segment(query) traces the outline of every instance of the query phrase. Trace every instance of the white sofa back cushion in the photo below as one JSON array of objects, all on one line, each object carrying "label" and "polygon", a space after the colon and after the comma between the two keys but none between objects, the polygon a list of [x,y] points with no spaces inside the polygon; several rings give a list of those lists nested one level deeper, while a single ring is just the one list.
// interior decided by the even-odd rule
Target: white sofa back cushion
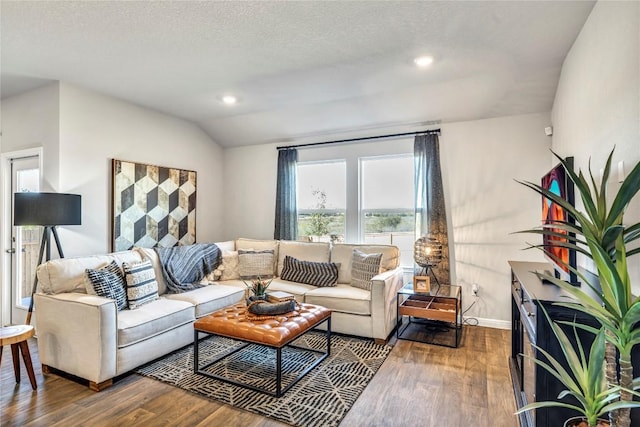
[{"label": "white sofa back cushion", "polygon": [[83,257],[58,259],[52,260],[40,265],[37,270],[39,285],[39,289],[46,294],[56,294],[69,292],[86,293],[86,281],[88,280],[85,269],[97,269],[107,265],[114,259],[120,267],[124,261],[132,263],[143,261],[138,252],[132,250],[104,255],[99,255]]},{"label": "white sofa back cushion", "polygon": [[366,254],[378,253],[382,253],[381,268],[381,272],[395,269],[399,264],[399,250],[396,246],[386,245],[349,244],[348,244],[335,244],[331,251],[331,257],[330,261],[336,263],[340,263],[338,279],[338,283],[345,284],[351,284],[352,253],[355,248]]},{"label": "white sofa back cushion", "polygon": [[278,258],[277,276],[281,277],[285,256],[290,256],[299,260],[317,262],[329,262],[330,258],[330,244],[321,242],[317,243],[310,243],[294,241],[288,241],[282,240],[279,245]]},{"label": "white sofa back cushion", "polygon": [[218,242],[214,242],[218,247],[221,252],[228,251],[235,251],[235,241],[231,240],[231,241]]}]

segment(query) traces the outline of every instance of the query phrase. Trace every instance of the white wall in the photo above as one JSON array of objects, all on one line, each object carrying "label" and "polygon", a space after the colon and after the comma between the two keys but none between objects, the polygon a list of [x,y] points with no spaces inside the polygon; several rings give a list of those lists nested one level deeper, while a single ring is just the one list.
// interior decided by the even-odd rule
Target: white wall
[{"label": "white wall", "polygon": [[222,200],[225,206],[224,213],[224,228],[222,232],[222,239],[227,240],[243,237],[262,239],[274,239],[275,206],[277,175],[277,144],[246,146],[224,150],[224,192]]},{"label": "white wall", "polygon": [[514,179],[536,182],[547,172],[550,140],[544,133],[544,127],[549,125],[549,113],[540,113],[442,125],[441,152],[445,189],[452,228],[457,283],[463,285],[463,300],[465,308],[472,303],[471,284],[478,283],[480,298],[467,315],[484,319],[491,319],[507,322],[510,318],[510,270],[507,260],[543,261],[541,253],[535,250],[522,250],[527,246],[526,242],[538,243],[542,239],[536,235],[511,233],[539,226],[541,216],[541,199],[536,193],[517,183]]},{"label": "white wall", "polygon": [[59,191],[59,94],[60,86],[58,82],[33,90],[22,95],[3,99],[1,105],[2,129],[2,152],[5,153],[30,148],[43,147],[43,180],[41,187],[41,191]]},{"label": "white wall", "polygon": [[[40,89],[2,101],[3,117],[3,151],[16,150],[40,144],[45,146],[45,178],[57,175],[57,182],[49,190],[82,194],[82,226],[60,228],[60,237],[67,257],[108,252],[111,248],[111,158],[193,170],[197,171],[197,241],[202,242],[219,240],[222,227],[222,148],[216,144],[195,124],[69,84],[61,83],[54,90]],[[59,109],[44,121],[24,113],[51,104],[59,105]],[[57,132],[59,142],[57,153],[53,143],[47,142],[47,137],[55,141]],[[23,130],[20,134],[12,129]]]},{"label": "white wall", "polygon": [[[552,122],[554,129],[552,144],[554,151],[563,156],[575,156],[576,167],[586,171],[591,157],[592,169],[599,179],[598,170],[602,168],[611,149],[616,148],[613,160],[614,167],[622,159],[627,173],[640,159],[640,2],[606,2],[600,1],[595,6],[564,62],[552,112]],[[625,224],[640,222],[640,194],[638,194],[625,215]],[[640,294],[640,264],[636,255],[635,261],[629,264],[635,294]],[[608,184],[609,195],[618,190],[617,177],[614,173]],[[585,259],[579,255],[579,264],[586,265]]]},{"label": "white wall", "polygon": [[[544,127],[549,125],[549,113],[544,113],[442,125],[441,143],[443,178],[452,228],[450,239],[454,245],[454,280],[465,285],[465,307],[471,303],[470,283],[480,284],[482,298],[468,314],[477,317],[506,321],[510,319],[510,271],[507,263],[508,259],[529,260],[542,260],[541,254],[531,251],[523,251],[526,239],[533,240],[536,236],[509,235],[515,231],[531,228],[540,224],[540,199],[534,192],[514,182],[515,178],[537,182],[548,169],[550,139],[544,135]],[[240,237],[273,238],[277,158],[276,144],[225,149],[224,156],[226,201],[224,239]],[[371,154],[387,154],[412,152],[412,143],[389,140],[385,152],[372,148]],[[299,152],[299,160],[320,160],[312,148]],[[340,151],[349,151],[348,146],[341,146]]]}]

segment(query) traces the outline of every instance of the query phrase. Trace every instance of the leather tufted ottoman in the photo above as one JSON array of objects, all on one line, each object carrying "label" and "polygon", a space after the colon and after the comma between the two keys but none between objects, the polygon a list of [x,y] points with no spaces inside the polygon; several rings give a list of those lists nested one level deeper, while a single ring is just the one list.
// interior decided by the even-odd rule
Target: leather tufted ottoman
[{"label": "leather tufted ottoman", "polygon": [[[222,309],[198,320],[194,324],[194,372],[206,376],[261,392],[280,397],[296,383],[330,354],[331,338],[331,310],[320,306],[301,303],[297,311],[263,320],[247,320],[247,305],[239,304]],[[276,378],[275,391],[237,381],[205,370],[211,366],[241,351],[250,345],[256,344],[274,348],[276,353],[275,368],[275,374]],[[200,334],[215,335],[222,336],[246,343],[219,357],[203,366],[199,366],[199,348]],[[299,373],[295,379],[283,388],[282,383],[282,349],[286,347],[317,353],[321,355]],[[309,348],[295,346],[290,343],[323,322],[327,322],[326,337],[326,351],[321,351]]]}]

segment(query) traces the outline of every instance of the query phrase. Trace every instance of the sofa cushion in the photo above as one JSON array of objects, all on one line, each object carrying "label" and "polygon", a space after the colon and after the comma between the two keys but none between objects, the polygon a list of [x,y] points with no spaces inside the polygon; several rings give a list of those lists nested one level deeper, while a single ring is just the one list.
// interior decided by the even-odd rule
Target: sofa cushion
[{"label": "sofa cushion", "polygon": [[259,240],[243,238],[240,238],[235,241],[236,246],[235,249],[238,250],[250,250],[255,251],[270,250],[274,250],[274,259],[273,270],[272,275],[276,275],[277,271],[277,266],[279,245],[279,241],[275,240]]},{"label": "sofa cushion", "polygon": [[399,250],[396,246],[386,245],[347,244],[336,244],[332,246],[331,255],[331,262],[340,263],[338,283],[347,284],[351,284],[352,254],[355,248],[366,254],[375,253],[382,253],[381,268],[381,272],[395,269],[399,264]]},{"label": "sofa cushion", "polygon": [[335,286],[337,281],[339,265],[329,262],[322,262],[302,261],[288,255],[285,258],[281,275],[281,279],[300,283],[304,283],[320,287]]},{"label": "sofa cushion", "polygon": [[117,319],[118,339],[118,348],[125,347],[157,335],[187,323],[194,321],[195,317],[195,308],[191,303],[183,301],[173,300],[162,297],[147,304],[143,305],[136,310],[124,310],[118,313]]},{"label": "sofa cushion", "polygon": [[280,241],[278,252],[278,260],[277,275],[281,277],[285,258],[285,257],[290,256],[299,260],[318,262],[330,262],[330,243],[310,243],[294,241]]},{"label": "sofa cushion", "polygon": [[304,302],[304,295],[309,291],[318,288],[312,285],[311,285],[288,281],[277,278],[272,281],[272,282],[267,291],[267,293],[270,291],[283,291],[294,295],[295,299],[300,302]]},{"label": "sofa cushion", "polygon": [[230,241],[218,242],[213,243],[218,247],[221,252],[228,251],[235,251],[235,241],[231,240]]},{"label": "sofa cushion", "polygon": [[156,280],[155,272],[150,260],[146,260],[139,263],[123,263],[123,269],[126,283],[127,293],[127,297],[129,309],[135,309],[158,298],[158,284]]},{"label": "sofa cushion", "polygon": [[142,260],[140,255],[135,251],[124,251],[113,254],[51,260],[39,266],[37,270],[39,285],[39,289],[46,294],[56,294],[68,292],[73,292],[86,293],[86,286],[88,278],[85,269],[97,269],[107,265],[114,259],[119,266],[124,262],[138,262]]},{"label": "sofa cushion", "polygon": [[274,250],[262,250],[258,251],[248,250],[238,250],[238,267],[240,278],[244,279],[263,278],[268,278],[273,277],[273,268]]},{"label": "sofa cushion", "polygon": [[99,269],[86,269],[87,275],[92,286],[86,288],[88,293],[115,300],[117,309],[119,311],[127,308],[127,297],[125,289],[125,283],[120,268],[114,260],[106,266]]},{"label": "sofa cushion", "polygon": [[243,291],[247,291],[247,286],[243,280],[239,279],[233,279],[235,280],[230,280],[220,281],[211,284],[212,286],[221,285],[228,286],[241,289]]},{"label": "sofa cushion", "polygon": [[356,249],[354,249],[352,257],[351,286],[371,291],[371,279],[375,276],[380,273],[380,265],[382,254],[380,253],[370,254],[366,254]]},{"label": "sofa cushion", "polygon": [[165,296],[167,299],[176,300],[187,302],[195,306],[195,317],[198,318],[209,314],[221,308],[235,304],[244,299],[244,289],[236,287],[215,284],[178,294],[168,294]]},{"label": "sofa cushion", "polygon": [[371,296],[371,292],[344,284],[339,284],[334,287],[316,288],[305,293],[305,303],[323,306],[334,311],[352,314],[363,315],[371,315],[370,302]]}]

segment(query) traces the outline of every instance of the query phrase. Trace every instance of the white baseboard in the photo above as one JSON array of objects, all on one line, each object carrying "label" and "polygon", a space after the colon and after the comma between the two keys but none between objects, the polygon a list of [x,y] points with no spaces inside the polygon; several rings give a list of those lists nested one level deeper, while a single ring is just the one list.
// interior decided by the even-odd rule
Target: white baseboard
[{"label": "white baseboard", "polygon": [[510,321],[485,318],[480,318],[469,316],[468,318],[475,318],[478,322],[478,326],[500,329],[504,329],[509,330],[512,326]]}]

